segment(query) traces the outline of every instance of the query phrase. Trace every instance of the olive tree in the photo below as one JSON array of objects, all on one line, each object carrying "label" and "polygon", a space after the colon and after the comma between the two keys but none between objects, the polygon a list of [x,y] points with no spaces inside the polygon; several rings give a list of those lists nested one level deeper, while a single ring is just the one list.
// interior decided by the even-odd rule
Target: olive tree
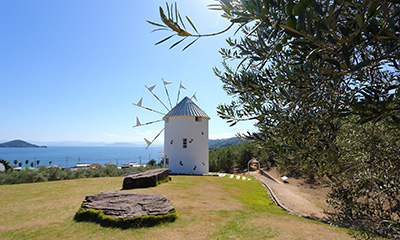
[{"label": "olive tree", "polygon": [[[258,132],[243,134],[274,153],[280,170],[307,177],[309,181],[325,178],[329,179],[332,185],[331,204],[338,210],[332,220],[342,224],[350,222],[353,227],[391,237],[399,235],[400,224],[398,216],[392,213],[399,208],[399,187],[390,174],[396,174],[400,164],[393,153],[384,154],[390,146],[384,145],[391,142],[395,147],[400,127],[399,105],[400,15],[400,4],[395,0],[360,0],[221,0],[216,4],[210,5],[212,9],[223,10],[222,16],[232,23],[228,28],[236,25],[241,35],[227,38],[228,47],[221,49],[224,69],[214,69],[216,75],[224,84],[225,92],[235,97],[233,102],[218,106],[218,114],[232,125],[240,121],[255,120]],[[160,7],[161,23],[148,22],[173,33],[156,44],[178,37],[183,37],[172,44],[171,48],[192,38],[184,50],[200,38],[224,33],[200,34],[188,16],[185,24],[175,5],[167,5],[166,11]],[[373,124],[378,124],[386,139],[371,137],[359,138],[360,134],[373,129]],[[367,205],[353,209],[360,202],[372,200],[378,194],[386,201],[378,201],[376,205]],[[370,148],[349,148],[343,143],[366,145]],[[378,178],[364,174],[372,169]],[[366,191],[371,193],[347,196],[351,193]],[[232,68],[226,60],[237,60]],[[378,188],[367,188],[366,181]],[[186,26],[191,27],[195,33],[191,33]],[[355,174],[357,179],[348,176]],[[384,210],[388,205],[391,210]]]}]

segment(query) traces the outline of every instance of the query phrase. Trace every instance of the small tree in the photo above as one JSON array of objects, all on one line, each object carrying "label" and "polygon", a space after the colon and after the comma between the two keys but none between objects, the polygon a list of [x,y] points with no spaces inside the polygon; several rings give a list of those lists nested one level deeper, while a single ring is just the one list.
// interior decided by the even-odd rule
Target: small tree
[{"label": "small tree", "polygon": [[164,167],[164,160],[162,159],[157,165],[161,167]]},{"label": "small tree", "polygon": [[150,166],[155,166],[156,162],[154,159],[152,159],[146,164]]},{"label": "small tree", "polygon": [[241,169],[247,169],[247,165],[248,163],[254,156],[253,152],[255,152],[254,145],[252,144],[247,143],[240,146],[240,147],[237,160],[237,167],[239,167]]},{"label": "small tree", "polygon": [[49,165],[53,164],[52,163],[52,161],[49,161]]},{"label": "small tree", "polygon": [[40,161],[41,160],[38,160],[36,161],[37,167],[39,167]]},{"label": "small tree", "polygon": [[14,165],[16,166],[18,164],[18,160],[14,160]]},{"label": "small tree", "polygon": [[224,148],[219,151],[217,157],[218,169],[221,170],[228,172],[232,172],[234,167],[236,157],[237,157],[235,152],[233,151],[232,147],[229,146]]},{"label": "small tree", "polygon": [[25,162],[26,164],[27,167],[29,163],[29,162],[28,158]]},{"label": "small tree", "polygon": [[19,167],[22,167],[22,162],[20,162],[18,163]]},{"label": "small tree", "polygon": [[34,162],[30,162],[32,163],[30,164],[33,169],[34,166]]}]

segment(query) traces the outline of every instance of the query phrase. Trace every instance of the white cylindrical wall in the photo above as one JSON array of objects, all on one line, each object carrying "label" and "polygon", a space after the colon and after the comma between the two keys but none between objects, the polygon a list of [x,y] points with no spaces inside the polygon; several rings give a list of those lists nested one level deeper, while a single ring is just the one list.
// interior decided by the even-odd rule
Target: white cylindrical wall
[{"label": "white cylindrical wall", "polygon": [[[164,155],[168,159],[170,172],[176,174],[191,174],[200,175],[209,173],[209,154],[208,131],[208,118],[189,116],[173,116],[165,119]],[[184,149],[184,138],[187,142]]]}]

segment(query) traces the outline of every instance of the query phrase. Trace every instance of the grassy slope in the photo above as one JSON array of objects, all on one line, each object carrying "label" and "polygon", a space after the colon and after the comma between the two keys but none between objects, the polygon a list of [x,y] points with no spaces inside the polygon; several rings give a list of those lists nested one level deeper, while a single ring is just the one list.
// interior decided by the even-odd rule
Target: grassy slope
[{"label": "grassy slope", "polygon": [[159,193],[169,197],[178,212],[178,218],[176,222],[150,228],[121,230],[117,228],[104,228],[95,223],[79,222],[73,221],[73,217],[86,195],[112,190],[120,190],[122,185],[123,177],[85,179],[51,182],[0,186],[0,239],[192,239],[338,239],[350,239],[348,231],[317,222],[303,219],[290,215],[272,204],[260,183],[254,180],[250,181],[213,177],[185,176],[173,176],[172,181],[151,189],[128,190],[132,192],[150,192]]}]

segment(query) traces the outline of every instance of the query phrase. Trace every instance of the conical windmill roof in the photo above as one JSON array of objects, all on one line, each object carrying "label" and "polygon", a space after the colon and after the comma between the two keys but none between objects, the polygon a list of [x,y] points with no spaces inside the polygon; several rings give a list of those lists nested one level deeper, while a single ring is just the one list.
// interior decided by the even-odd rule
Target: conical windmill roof
[{"label": "conical windmill roof", "polygon": [[202,110],[190,99],[186,97],[180,101],[174,108],[163,117],[164,120],[169,117],[183,116],[187,116],[202,117],[210,119],[210,117]]}]

